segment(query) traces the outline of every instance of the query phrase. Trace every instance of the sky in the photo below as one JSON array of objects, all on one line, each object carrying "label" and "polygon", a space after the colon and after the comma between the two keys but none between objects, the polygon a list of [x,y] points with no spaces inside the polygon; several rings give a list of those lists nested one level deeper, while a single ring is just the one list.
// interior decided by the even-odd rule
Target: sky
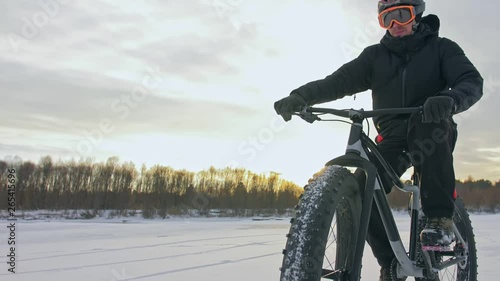
[{"label": "sky", "polygon": [[[354,58],[367,46],[378,43],[384,34],[376,20],[376,0],[337,1],[331,0],[291,0],[287,1],[239,0],[154,0],[88,1],[66,0],[14,1],[0,0],[0,77],[2,109],[0,113],[0,159],[18,157],[36,162],[45,154],[60,160],[90,158],[104,162],[109,156],[118,156],[121,161],[133,161],[137,166],[158,164],[195,171],[211,167],[242,167],[258,173],[276,172],[301,185],[329,160],[344,153],[349,125],[330,122],[308,124],[296,118],[286,124],[274,111],[273,103],[307,82],[323,78]],[[426,12],[436,14],[441,18],[440,36],[449,38],[458,43],[485,79],[484,96],[473,108],[455,117],[459,127],[459,139],[454,155],[456,178],[483,178],[498,182],[500,178],[500,131],[495,128],[496,108],[499,103],[500,75],[495,72],[500,67],[497,11],[500,3],[493,0],[482,1],[480,8],[474,1],[428,0]],[[370,92],[322,105],[340,108],[371,108]]]}]

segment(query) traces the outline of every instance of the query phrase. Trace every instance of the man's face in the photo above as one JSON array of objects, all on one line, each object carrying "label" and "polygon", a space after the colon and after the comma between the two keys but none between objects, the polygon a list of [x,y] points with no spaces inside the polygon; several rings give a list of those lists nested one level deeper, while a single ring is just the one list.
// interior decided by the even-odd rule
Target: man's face
[{"label": "man's face", "polygon": [[416,23],[415,20],[414,20],[409,23],[405,25],[401,25],[395,22],[392,26],[392,27],[388,29],[390,34],[394,37],[403,37],[409,35],[411,35],[413,31],[413,27]]}]

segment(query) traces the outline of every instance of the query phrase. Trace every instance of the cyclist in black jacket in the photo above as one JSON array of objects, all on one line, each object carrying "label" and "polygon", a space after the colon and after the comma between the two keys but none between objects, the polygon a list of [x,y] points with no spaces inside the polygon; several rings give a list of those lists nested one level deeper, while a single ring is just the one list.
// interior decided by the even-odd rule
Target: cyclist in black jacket
[{"label": "cyclist in black jacket", "polygon": [[[438,36],[440,22],[436,15],[421,16],[426,8],[424,0],[384,0],[378,2],[379,24],[388,31],[379,43],[368,47],[355,59],[345,64],[326,78],[308,83],[292,91],[290,95],[274,103],[275,110],[288,122],[291,118],[291,114],[303,105],[309,105],[336,100],[346,96],[371,89],[372,93],[373,109],[423,106],[423,113],[409,116],[384,116],[374,119],[378,134],[376,141],[384,157],[396,172],[401,176],[412,164],[420,180],[422,199],[422,206],[427,222],[421,234],[422,245],[435,246],[445,246],[451,244],[452,234],[452,219],[455,194],[455,178],[452,153],[455,145],[457,134],[456,124],[451,117],[468,109],[482,97],[483,79],[477,70],[457,44],[451,40]],[[394,257],[382,225],[378,211],[373,208],[367,239],[382,269],[380,280],[391,280],[389,274],[389,265]]]}]

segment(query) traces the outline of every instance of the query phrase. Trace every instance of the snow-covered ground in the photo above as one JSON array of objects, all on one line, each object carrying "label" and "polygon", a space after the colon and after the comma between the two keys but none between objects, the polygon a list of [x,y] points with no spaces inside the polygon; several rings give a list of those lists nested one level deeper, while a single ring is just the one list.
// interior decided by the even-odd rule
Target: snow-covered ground
[{"label": "snow-covered ground", "polygon": [[[7,220],[0,220],[0,280],[75,281],[115,281],[122,280],[177,281],[199,280],[214,281],[231,281],[278,280],[283,248],[289,225],[288,219],[276,219],[257,221],[250,219],[211,218],[151,220],[129,219],[125,222],[120,219],[69,220],[53,220],[17,221],[15,230],[16,252],[16,273],[9,273],[6,255],[10,254],[6,240],[10,234]],[[498,280],[500,256],[500,214],[492,215],[471,215],[476,235],[479,257],[479,278],[483,281]],[[364,259],[363,280],[378,280],[378,268],[368,247]],[[402,228],[407,229],[408,216],[398,212],[395,219]],[[404,238],[408,232],[402,231]]]}]

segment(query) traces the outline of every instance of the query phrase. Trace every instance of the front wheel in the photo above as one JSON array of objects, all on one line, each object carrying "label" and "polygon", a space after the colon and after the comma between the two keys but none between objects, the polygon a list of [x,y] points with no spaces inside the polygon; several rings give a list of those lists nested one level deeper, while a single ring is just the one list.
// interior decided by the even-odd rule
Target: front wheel
[{"label": "front wheel", "polygon": [[354,246],[359,228],[361,205],[361,197],[359,185],[353,174],[348,170],[339,166],[327,166],[310,180],[296,208],[296,215],[291,221],[291,225],[288,235],[281,270],[280,281],[317,281],[323,279],[348,280],[350,272],[359,271],[362,265],[353,265]]}]

